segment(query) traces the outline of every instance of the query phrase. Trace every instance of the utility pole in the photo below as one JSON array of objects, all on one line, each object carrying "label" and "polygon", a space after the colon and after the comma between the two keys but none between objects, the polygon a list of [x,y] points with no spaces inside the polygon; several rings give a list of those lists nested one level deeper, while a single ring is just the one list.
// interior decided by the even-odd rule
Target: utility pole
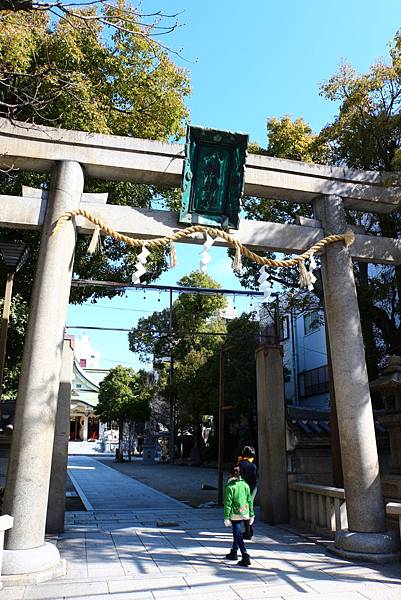
[{"label": "utility pole", "polygon": [[219,426],[218,449],[218,504],[223,505],[223,476],[224,454],[224,349],[220,348],[219,373]]},{"label": "utility pole", "polygon": [[169,463],[174,465],[174,446],[175,436],[174,393],[173,389],[174,375],[174,366],[172,350],[172,342],[171,337],[173,329],[173,301],[172,303],[173,295],[173,291],[171,288],[169,291],[169,324],[170,346],[170,355],[169,378],[170,395],[169,420]]},{"label": "utility pole", "polygon": [[220,348],[219,375],[219,425],[218,448],[218,504],[223,505],[223,492],[224,462],[224,435],[225,415],[225,411],[232,409],[232,405],[225,405],[225,369],[224,354],[231,348],[227,346]]}]

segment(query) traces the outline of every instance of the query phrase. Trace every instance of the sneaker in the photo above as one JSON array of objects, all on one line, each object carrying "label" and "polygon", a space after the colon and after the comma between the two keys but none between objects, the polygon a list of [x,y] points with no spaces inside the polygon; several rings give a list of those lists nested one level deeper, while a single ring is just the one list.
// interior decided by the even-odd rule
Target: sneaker
[{"label": "sneaker", "polygon": [[243,558],[237,563],[239,567],[240,566],[247,567],[251,565],[250,557],[249,554],[245,554],[241,557]]},{"label": "sneaker", "polygon": [[237,560],[238,557],[237,552],[232,549],[231,549],[229,553],[224,557],[229,560]]}]

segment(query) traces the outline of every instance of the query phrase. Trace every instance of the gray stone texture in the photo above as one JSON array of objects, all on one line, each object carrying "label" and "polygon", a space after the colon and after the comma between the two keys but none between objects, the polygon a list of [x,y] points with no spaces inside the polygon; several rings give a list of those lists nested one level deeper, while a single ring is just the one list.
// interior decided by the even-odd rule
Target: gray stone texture
[{"label": "gray stone texture", "polygon": [[[349,529],[356,532],[385,532],[385,513],[381,487],[373,417],[358,304],[351,257],[343,242],[328,245],[321,260],[325,304],[332,359],[336,400],[344,477],[344,485],[346,497]],[[316,216],[322,223],[326,235],[344,233],[347,229],[342,199],[337,196],[326,196],[315,203]]]},{"label": "gray stone texture", "polygon": [[[13,435],[3,511],[14,516],[14,526],[6,537],[6,549],[4,555],[4,573],[13,574],[13,560],[8,561],[7,551],[27,550],[35,548],[38,555],[43,544],[45,527],[55,422],[65,322],[75,248],[75,224],[71,220],[57,236],[51,237],[53,227],[58,217],[66,211],[78,207],[83,189],[83,171],[78,163],[69,161],[55,164],[52,175],[45,221],[43,228],[30,309],[30,317],[26,336],[14,425]],[[53,566],[47,562],[47,555],[43,552],[43,568]]]},{"label": "gray stone texture", "polygon": [[[69,161],[72,157],[81,163],[89,176],[105,179],[127,180],[157,185],[180,186],[181,182],[183,162],[185,156],[184,145],[149,140],[65,130],[35,125],[33,129],[24,123],[11,124],[5,119],[0,119],[0,138],[2,147],[4,168],[8,165],[29,170],[45,171],[50,169],[54,161]],[[310,201],[322,194],[337,194],[344,197],[347,207],[380,212],[391,212],[398,205],[400,192],[399,182],[395,174],[320,165],[253,154],[249,154],[246,161],[245,194],[262,197],[291,200],[297,203]]]},{"label": "gray stone texture", "polygon": [[278,346],[263,346],[256,351],[257,389],[258,437],[259,451],[259,477],[258,486],[261,509],[261,519],[270,524],[288,522],[288,496],[285,419],[284,381],[283,376],[282,348]]},{"label": "gray stone texture", "polygon": [[[55,581],[37,585],[26,580],[18,587],[5,587],[0,598],[6,600],[36,599],[51,600],[70,598],[76,600],[140,600],[162,598],[189,598],[196,600],[234,598],[248,600],[267,598],[281,600],[365,600],[399,600],[401,592],[401,566],[396,564],[383,566],[353,564],[327,552],[324,546],[315,544],[312,538],[301,537],[293,530],[268,525],[256,519],[254,539],[246,542],[252,563],[249,568],[238,567],[236,563],[224,559],[232,540],[231,531],[223,526],[222,508],[197,509],[172,507],[168,498],[156,508],[152,508],[152,489],[148,489],[148,508],[141,508],[141,493],[136,495],[139,502],[138,509],[120,510],[114,497],[110,497],[108,509],[89,512],[66,513],[66,530],[57,541],[60,556],[68,561],[67,574]],[[92,489],[101,485],[105,471],[92,468],[97,461],[92,458],[79,457],[82,472],[86,472],[87,477],[81,480],[83,491],[89,495]],[[135,495],[129,484],[132,479],[110,468],[107,488],[120,488],[122,505],[130,505]],[[154,479],[169,466],[158,464],[154,466]],[[178,526],[161,526],[156,524],[162,521],[177,521]],[[181,467],[190,476],[195,470],[188,467]],[[123,502],[124,489],[127,497]]]},{"label": "gray stone texture", "polygon": [[68,447],[70,420],[70,407],[72,383],[73,360],[74,356],[70,341],[64,340],[62,357],[56,419],[53,450],[46,523],[46,533],[61,533],[64,529],[64,522],[68,453]]}]

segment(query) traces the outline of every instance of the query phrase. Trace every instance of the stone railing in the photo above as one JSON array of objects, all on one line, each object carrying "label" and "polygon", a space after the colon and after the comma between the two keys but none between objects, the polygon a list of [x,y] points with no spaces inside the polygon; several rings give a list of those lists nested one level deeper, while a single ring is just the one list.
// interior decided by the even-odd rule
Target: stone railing
[{"label": "stone railing", "polygon": [[401,536],[401,503],[395,502],[390,502],[386,504],[386,511],[387,515],[392,516],[398,517],[399,526],[400,532],[400,538]]},{"label": "stone railing", "polygon": [[322,532],[333,534],[339,530],[346,529],[348,525],[344,489],[340,488],[295,482],[291,482],[288,487],[289,495],[289,506],[290,522],[294,524],[316,532]]},{"label": "stone railing", "polygon": [[[4,541],[5,531],[12,528],[14,519],[9,515],[2,515],[0,518],[0,577],[1,575],[2,567],[3,553]],[[0,591],[3,586],[0,580]]]}]

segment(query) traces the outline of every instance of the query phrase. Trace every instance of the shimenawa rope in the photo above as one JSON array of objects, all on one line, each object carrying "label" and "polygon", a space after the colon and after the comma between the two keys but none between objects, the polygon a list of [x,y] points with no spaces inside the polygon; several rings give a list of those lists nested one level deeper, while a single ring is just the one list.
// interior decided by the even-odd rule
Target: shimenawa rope
[{"label": "shimenawa rope", "polygon": [[[213,238],[224,239],[230,247],[234,248],[236,252],[233,264],[235,270],[241,270],[241,254],[260,265],[265,265],[271,267],[291,267],[298,266],[300,271],[300,283],[301,287],[307,286],[308,276],[305,265],[305,260],[322,251],[325,246],[332,243],[343,241],[346,247],[350,246],[355,238],[354,233],[350,230],[343,234],[330,235],[322,239],[303,253],[291,259],[283,260],[276,260],[260,256],[247,248],[224,230],[200,225],[194,225],[180,230],[169,236],[145,240],[127,236],[116,231],[110,227],[103,221],[85,209],[78,208],[64,213],[57,221],[51,235],[57,235],[67,221],[77,216],[83,216],[96,226],[94,235],[98,234],[99,229],[116,240],[121,241],[133,247],[142,247],[146,245],[149,249],[169,245],[171,266],[176,266],[176,259],[175,242],[196,233],[207,233]],[[90,244],[92,250],[94,244]]]}]

